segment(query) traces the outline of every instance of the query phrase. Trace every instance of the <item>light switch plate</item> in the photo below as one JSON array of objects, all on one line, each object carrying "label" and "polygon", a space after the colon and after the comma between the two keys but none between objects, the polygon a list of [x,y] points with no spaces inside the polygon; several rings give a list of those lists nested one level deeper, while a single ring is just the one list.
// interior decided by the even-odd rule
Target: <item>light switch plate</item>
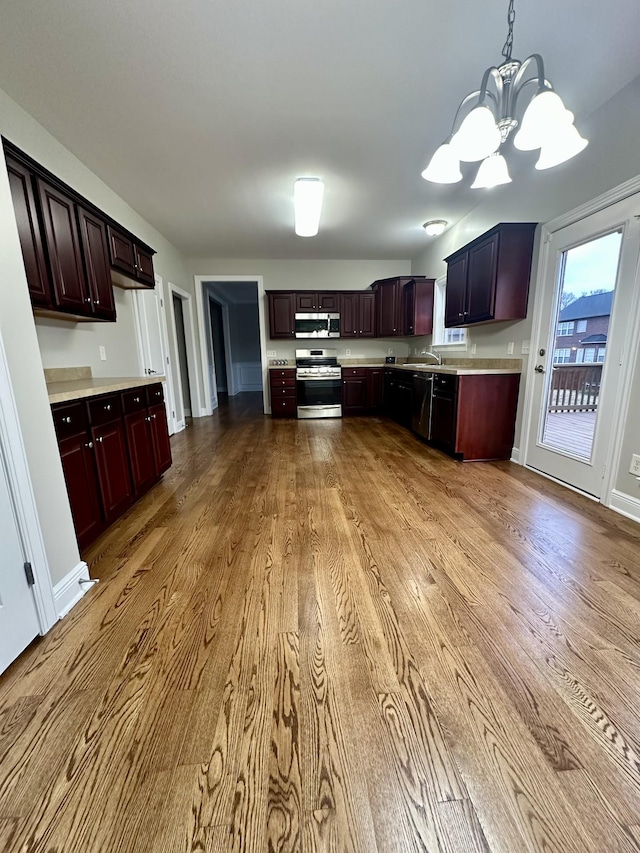
[{"label": "light switch plate", "polygon": [[277,351],[273,350],[268,350],[267,353],[267,357],[269,358],[273,358],[277,357]]},{"label": "light switch plate", "polygon": [[636,476],[640,476],[640,455],[636,454],[633,454],[631,464],[629,471],[632,474]]},{"label": "light switch plate", "polygon": [[107,357],[106,356],[106,349],[102,344],[99,348],[100,360],[102,361],[106,361]]},{"label": "light switch plate", "polygon": [[394,353],[394,352],[393,348],[389,348],[388,351],[388,355],[393,355]]},{"label": "light switch plate", "polygon": [[472,355],[475,355],[477,352],[477,343],[473,343],[472,342],[470,351]]},{"label": "light switch plate", "polygon": [[345,353],[346,356],[350,356],[351,354],[351,350],[346,348]]},{"label": "light switch plate", "polygon": [[513,341],[508,343],[507,352],[510,355],[514,355],[514,350],[515,344]]},{"label": "light switch plate", "polygon": [[530,340],[526,340],[522,342],[521,351],[522,354],[529,354],[530,350]]}]

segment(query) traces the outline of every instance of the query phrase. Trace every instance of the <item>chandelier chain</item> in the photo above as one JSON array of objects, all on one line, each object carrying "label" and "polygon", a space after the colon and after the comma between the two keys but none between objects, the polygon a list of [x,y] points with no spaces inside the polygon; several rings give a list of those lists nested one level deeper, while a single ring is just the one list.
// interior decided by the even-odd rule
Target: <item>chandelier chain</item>
[{"label": "chandelier chain", "polygon": [[507,17],[509,29],[508,30],[508,34],[502,50],[502,54],[506,62],[511,61],[513,42],[513,30],[515,18],[515,11],[514,6],[515,0],[510,0],[509,4]]}]

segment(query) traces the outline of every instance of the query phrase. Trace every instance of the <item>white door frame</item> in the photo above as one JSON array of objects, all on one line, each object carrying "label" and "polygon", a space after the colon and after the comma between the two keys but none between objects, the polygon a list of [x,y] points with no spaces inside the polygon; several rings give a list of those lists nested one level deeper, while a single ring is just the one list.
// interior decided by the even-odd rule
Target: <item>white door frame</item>
[{"label": "white door frame", "polygon": [[[222,314],[222,319],[226,366],[227,392],[229,396],[235,396],[238,392],[235,380],[235,372],[233,369],[233,360],[231,350],[229,307],[213,294],[207,291],[206,295],[209,301],[215,303],[221,308]],[[215,375],[217,380],[217,374],[213,346],[210,351]],[[211,327],[210,318],[206,328],[209,335],[209,341],[212,341],[213,332]]]},{"label": "white door frame", "polygon": [[[165,361],[164,373],[166,388],[166,408],[170,434],[176,433],[175,400],[167,324],[163,281],[160,276],[155,275],[155,285],[160,298],[160,331]],[[142,328],[141,313],[137,296],[143,290],[133,290],[133,301],[134,319],[136,331],[136,338],[141,375],[145,375],[144,336]]]},{"label": "white door frame", "polygon": [[[177,342],[177,336],[173,306],[173,294],[182,300],[187,356],[187,364],[192,413],[193,418],[206,414],[203,408],[198,379],[198,367],[199,360],[195,332],[196,326],[194,318],[192,294],[175,284],[168,282],[168,296],[167,301],[170,320],[171,334],[175,352],[177,373],[176,380],[174,384],[174,395],[180,400],[182,415],[182,421],[178,420],[176,415],[178,429],[184,429],[184,403],[181,385],[178,381],[179,375],[179,352]],[[204,392],[207,393],[207,383],[203,382]]]},{"label": "white door frame", "polygon": [[41,634],[45,634],[58,621],[52,581],[41,529],[24,445],[3,342],[0,334],[0,448],[6,467],[10,494],[16,515],[17,525],[25,561],[31,562],[36,584],[31,587]]},{"label": "white door frame", "polygon": [[[621,459],[625,425],[628,416],[634,370],[640,349],[640,336],[634,333],[640,326],[640,266],[636,272],[631,312],[623,344],[624,362],[622,366],[617,397],[616,416],[608,457],[600,502],[607,507],[612,507],[612,500]],[[549,253],[550,235],[614,204],[640,193],[640,175],[610,190],[587,203],[545,224],[541,233],[541,254],[538,264],[531,336],[531,353],[527,370],[532,371],[538,343],[545,336],[543,310],[543,289]],[[523,407],[521,460],[526,460],[530,444],[536,441],[537,429],[534,425],[534,384],[527,375]],[[579,491],[568,484],[558,480],[563,485],[573,490]],[[531,468],[544,476],[550,476]]]},{"label": "white door frame", "polygon": [[[200,362],[203,372],[207,370],[207,353],[205,336],[204,305],[204,286],[206,282],[253,282],[257,283],[258,311],[263,391],[263,407],[265,414],[271,414],[268,380],[268,364],[266,344],[267,338],[267,323],[265,307],[265,293],[262,275],[249,274],[245,275],[194,275],[196,309],[200,339]],[[204,383],[204,406],[205,414],[212,414],[211,397],[209,392],[208,383]]]}]

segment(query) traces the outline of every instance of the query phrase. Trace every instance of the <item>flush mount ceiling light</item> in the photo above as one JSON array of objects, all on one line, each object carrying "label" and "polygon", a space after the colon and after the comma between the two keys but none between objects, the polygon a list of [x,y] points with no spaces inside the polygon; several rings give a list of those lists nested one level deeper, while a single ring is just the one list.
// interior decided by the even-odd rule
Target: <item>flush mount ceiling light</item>
[{"label": "flush mount ceiling light", "polygon": [[314,236],[318,233],[324,188],[323,180],[313,177],[305,177],[295,180],[294,187],[295,232],[298,236],[307,237]]},{"label": "flush mount ceiling light", "polygon": [[[541,55],[533,54],[522,62],[512,59],[513,29],[515,17],[514,0],[510,0],[508,10],[508,34],[502,53],[505,61],[498,67],[492,66],[484,72],[480,89],[468,94],[459,105],[449,137],[436,151],[421,177],[436,183],[454,183],[462,179],[459,161],[482,161],[472,188],[488,188],[511,182],[507,164],[499,149],[513,131],[519,126],[512,143],[520,150],[541,149],[535,169],[546,169],[564,162],[582,151],[588,143],[578,132],[573,123],[573,116],[545,78],[543,61]],[[526,87],[530,87],[525,95],[530,98],[521,120],[517,118],[522,100],[521,95]]]},{"label": "flush mount ceiling light", "polygon": [[424,223],[423,227],[428,237],[429,236],[438,236],[442,234],[446,227],[448,223],[444,220],[432,220]]}]

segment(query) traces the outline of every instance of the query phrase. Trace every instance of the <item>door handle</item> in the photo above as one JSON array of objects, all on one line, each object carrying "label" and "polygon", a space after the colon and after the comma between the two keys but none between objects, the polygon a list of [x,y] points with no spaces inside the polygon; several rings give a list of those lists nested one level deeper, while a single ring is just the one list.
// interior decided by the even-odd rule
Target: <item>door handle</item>
[{"label": "door handle", "polygon": [[545,373],[545,369],[543,365],[536,365],[536,367],[534,369],[536,373],[540,373],[541,374]]}]

